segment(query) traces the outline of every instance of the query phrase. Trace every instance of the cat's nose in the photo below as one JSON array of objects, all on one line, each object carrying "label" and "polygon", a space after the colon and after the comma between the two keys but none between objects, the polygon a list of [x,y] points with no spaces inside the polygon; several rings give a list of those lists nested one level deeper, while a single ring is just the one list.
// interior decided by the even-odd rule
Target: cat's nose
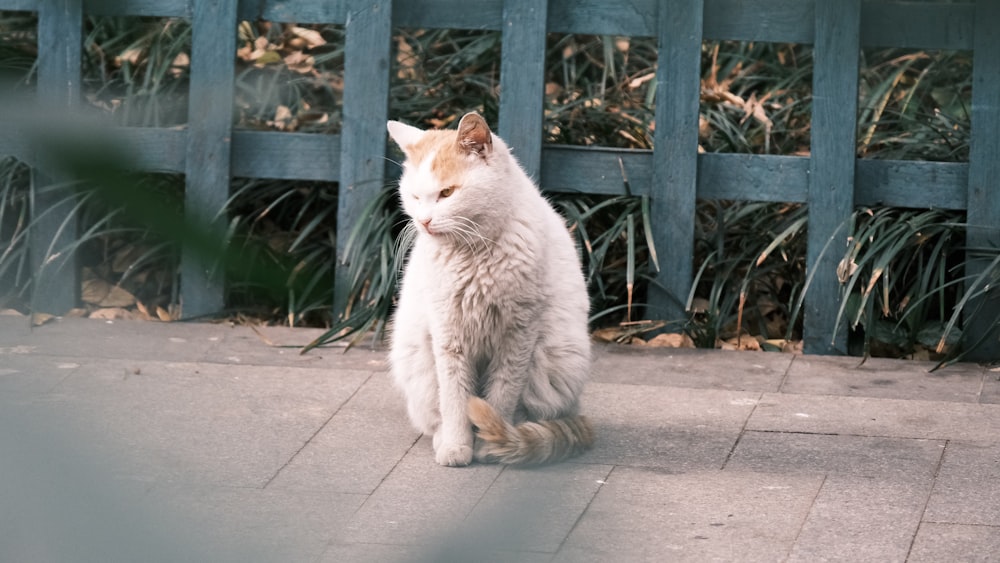
[{"label": "cat's nose", "polygon": [[426,231],[429,233],[432,233],[430,225],[431,223],[431,219],[425,219],[427,220],[422,220],[421,223]]}]

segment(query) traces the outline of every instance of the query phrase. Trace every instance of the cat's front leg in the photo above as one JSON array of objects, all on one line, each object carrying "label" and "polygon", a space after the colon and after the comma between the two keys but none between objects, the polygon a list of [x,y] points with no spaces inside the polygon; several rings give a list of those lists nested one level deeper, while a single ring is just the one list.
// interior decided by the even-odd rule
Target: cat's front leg
[{"label": "cat's front leg", "polygon": [[453,352],[441,351],[436,359],[438,370],[439,404],[441,419],[441,424],[434,436],[433,442],[436,462],[445,466],[466,466],[473,460],[473,433],[467,413],[467,404],[472,392],[472,382],[471,369],[463,355]]},{"label": "cat's front leg", "polygon": [[537,334],[532,325],[526,322],[510,332],[497,349],[487,370],[484,399],[508,422],[515,422],[514,417],[529,377],[533,376],[532,356],[535,352]]}]

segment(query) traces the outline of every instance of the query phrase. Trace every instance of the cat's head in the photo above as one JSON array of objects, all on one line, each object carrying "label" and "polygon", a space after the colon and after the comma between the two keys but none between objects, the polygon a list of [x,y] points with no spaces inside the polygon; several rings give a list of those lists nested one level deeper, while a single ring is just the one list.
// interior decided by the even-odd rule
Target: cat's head
[{"label": "cat's head", "polygon": [[502,141],[493,135],[484,119],[478,113],[468,113],[461,120],[457,130],[423,130],[395,121],[389,121],[387,127],[389,134],[406,156],[399,188],[403,208],[419,231],[434,236],[443,236],[468,240],[482,237],[495,217],[503,213],[507,198],[504,188],[508,151]]}]

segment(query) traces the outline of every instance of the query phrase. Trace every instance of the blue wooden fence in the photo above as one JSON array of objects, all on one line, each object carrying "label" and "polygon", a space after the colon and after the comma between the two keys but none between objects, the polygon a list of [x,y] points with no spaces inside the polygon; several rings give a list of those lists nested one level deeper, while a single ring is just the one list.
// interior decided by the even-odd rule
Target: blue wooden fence
[{"label": "blue wooden fence", "polygon": [[[620,194],[619,158],[625,164],[634,192],[651,196],[655,244],[666,267],[658,275],[649,300],[669,317],[679,318],[691,284],[695,202],[697,198],[807,203],[809,208],[808,269],[817,271],[805,301],[805,348],[811,353],[845,353],[846,332],[833,333],[838,297],[837,252],[821,254],[822,247],[857,204],[968,209],[970,246],[995,245],[1000,213],[1000,3],[992,0],[938,3],[889,0],[453,0],[0,0],[0,9],[39,12],[38,92],[46,103],[72,107],[80,98],[81,23],[83,13],[188,18],[193,27],[189,122],[186,129],[130,128],[120,131],[137,151],[139,168],[185,173],[187,207],[192,215],[209,216],[222,209],[230,176],[339,181],[338,264],[351,226],[367,202],[384,183],[385,123],[387,118],[392,27],[502,30],[501,92],[498,131],[514,147],[521,161],[545,189]],[[859,49],[864,47],[970,50],[974,52],[971,151],[969,163],[863,160],[855,158]],[[812,145],[809,157],[735,154],[697,154],[701,43],[705,40],[739,40],[814,44]],[[657,37],[659,44],[654,151],[542,145],[543,65],[546,32]],[[342,131],[338,136],[234,130],[232,126],[235,33],[239,21],[259,19],[283,22],[344,24],[346,33]],[[222,282],[191,256],[183,256],[181,288],[185,316],[217,311],[222,305]],[[72,307],[79,284],[72,267],[36,290],[48,310]],[[47,260],[45,250],[67,209],[56,209],[31,244],[37,265]],[[31,160],[17,134],[5,128],[0,134],[0,153]],[[347,294],[346,268],[337,267],[335,304],[341,311]],[[40,170],[32,179],[41,186],[49,181]],[[970,260],[970,274],[984,265]],[[37,200],[37,210],[50,203]]]}]

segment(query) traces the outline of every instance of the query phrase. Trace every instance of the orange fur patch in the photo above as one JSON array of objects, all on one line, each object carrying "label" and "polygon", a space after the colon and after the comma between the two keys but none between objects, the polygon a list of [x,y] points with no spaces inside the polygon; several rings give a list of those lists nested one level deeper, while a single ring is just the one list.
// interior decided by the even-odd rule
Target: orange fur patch
[{"label": "orange fur patch", "polygon": [[430,164],[431,170],[440,182],[442,187],[452,186],[461,187],[464,173],[468,165],[465,152],[463,153],[457,143],[457,132],[452,130],[432,130],[426,132],[418,143],[405,148],[408,163],[415,168],[421,167],[428,158],[434,158]]},{"label": "orange fur patch", "polygon": [[486,442],[483,450],[491,460],[514,465],[533,465],[554,462],[578,455],[592,447],[595,438],[593,428],[585,417],[577,415],[557,419],[534,422],[524,422],[511,427],[488,402],[478,397],[471,397],[468,403],[468,417],[477,428],[477,436]]}]

